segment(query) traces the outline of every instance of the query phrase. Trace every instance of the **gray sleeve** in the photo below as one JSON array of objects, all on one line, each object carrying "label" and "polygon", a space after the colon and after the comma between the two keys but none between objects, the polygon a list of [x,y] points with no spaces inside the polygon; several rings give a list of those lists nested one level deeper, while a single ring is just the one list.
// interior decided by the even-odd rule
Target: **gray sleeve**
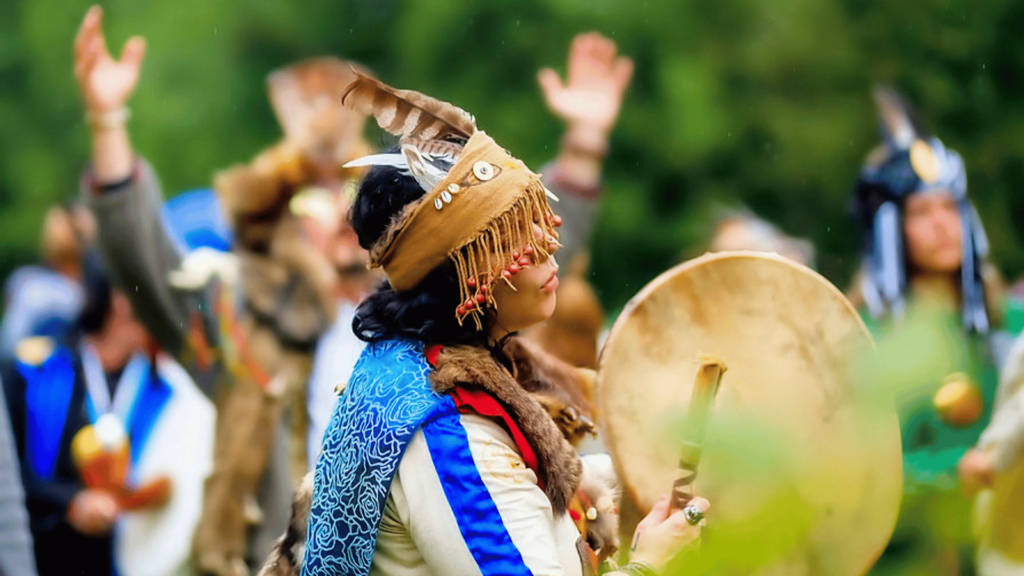
[{"label": "gray sleeve", "polygon": [[32,542],[28,526],[28,518],[24,503],[24,496],[13,434],[11,428],[2,385],[0,387],[0,571],[7,576],[35,576],[36,571],[32,549]]},{"label": "gray sleeve", "polygon": [[563,223],[559,231],[559,241],[563,247],[558,251],[557,258],[565,271],[577,256],[589,250],[591,234],[593,228],[599,202],[599,191],[577,191],[560,183],[552,163],[543,170],[543,179],[545,184],[560,200],[551,206],[555,213],[562,217]]},{"label": "gray sleeve", "polygon": [[168,273],[179,267],[182,256],[164,226],[162,215],[162,194],[156,177],[148,163],[140,159],[130,180],[114,189],[97,191],[91,184],[89,174],[83,179],[83,195],[86,202],[96,217],[99,248],[112,279],[131,299],[134,311],[163,349],[177,357],[181,354],[188,328],[188,313],[192,295],[175,289],[169,284]]}]

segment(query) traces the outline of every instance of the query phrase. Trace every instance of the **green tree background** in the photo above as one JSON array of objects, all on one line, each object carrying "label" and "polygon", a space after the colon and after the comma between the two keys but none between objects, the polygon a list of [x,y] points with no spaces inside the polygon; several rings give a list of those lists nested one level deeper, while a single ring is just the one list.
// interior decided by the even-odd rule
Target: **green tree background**
[{"label": "green tree background", "polygon": [[[249,158],[280,134],[265,98],[262,80],[270,70],[299,58],[331,53],[360,61],[394,85],[414,88],[456,103],[476,114],[479,125],[534,167],[553,156],[562,127],[545,109],[534,77],[540,66],[563,68],[571,36],[593,28],[613,38],[638,64],[607,166],[607,192],[593,245],[593,277],[606,304],[614,309],[675,260],[699,252],[709,232],[712,206],[740,202],[781,225],[788,232],[815,240],[822,272],[843,287],[858,263],[859,235],[845,208],[861,160],[878,139],[869,89],[876,81],[893,83],[911,97],[939,135],[966,157],[972,194],[986,223],[997,262],[1011,278],[1023,272],[1024,168],[1024,79],[1024,4],[1010,0],[905,0],[899,3],[876,0],[319,0],[183,0],[165,1],[107,0],[104,4],[109,41],[116,50],[131,33],[147,36],[149,49],[130,127],[138,150],[156,164],[168,194],[208,185],[213,171]],[[75,195],[78,176],[87,159],[88,139],[71,71],[71,41],[89,0],[3,0],[0,13],[0,273],[34,258],[40,221],[48,203]]]}]

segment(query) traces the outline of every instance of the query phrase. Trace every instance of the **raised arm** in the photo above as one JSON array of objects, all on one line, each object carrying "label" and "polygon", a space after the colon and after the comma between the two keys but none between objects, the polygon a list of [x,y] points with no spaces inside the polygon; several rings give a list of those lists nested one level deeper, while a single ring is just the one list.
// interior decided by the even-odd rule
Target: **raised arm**
[{"label": "raised arm", "polygon": [[570,50],[565,84],[554,70],[547,68],[540,71],[538,77],[549,110],[565,123],[566,128],[556,160],[545,171],[545,183],[562,198],[557,211],[564,219],[560,240],[563,245],[558,257],[567,265],[588,245],[599,196],[603,161],[608,151],[608,138],[618,118],[624,94],[629,85],[633,72],[633,61],[627,57],[618,55],[615,42],[594,32],[576,36]]},{"label": "raised arm", "polygon": [[112,277],[131,299],[136,313],[164,349],[175,355],[180,355],[187,327],[190,295],[176,290],[169,285],[168,274],[180,266],[181,256],[164,226],[161,216],[162,196],[157,180],[148,164],[135,156],[127,129],[127,121],[130,115],[126,104],[136,89],[145,48],[145,39],[135,36],[125,44],[119,60],[114,60],[108,50],[102,27],[103,11],[94,5],[86,14],[74,42],[74,71],[85,107],[92,145],[92,162],[83,179],[83,196],[96,217],[98,229],[98,243]]},{"label": "raised arm", "polygon": [[98,182],[105,185],[121,182],[131,177],[134,161],[130,139],[126,128],[129,112],[126,106],[127,101],[135,91],[146,46],[145,40],[139,36],[132,37],[123,47],[120,60],[114,60],[108,50],[102,28],[103,10],[98,6],[93,6],[87,13],[76,36],[74,44],[74,71],[85,106],[92,144],[93,175]]}]

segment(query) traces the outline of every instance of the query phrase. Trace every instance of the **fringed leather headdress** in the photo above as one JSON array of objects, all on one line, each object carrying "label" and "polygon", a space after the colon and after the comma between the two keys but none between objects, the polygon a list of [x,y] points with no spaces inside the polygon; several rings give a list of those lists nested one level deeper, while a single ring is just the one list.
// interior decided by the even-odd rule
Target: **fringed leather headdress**
[{"label": "fringed leather headdress", "polygon": [[[479,327],[484,308],[495,306],[492,288],[497,281],[508,282],[533,257],[549,257],[549,239],[556,239],[560,218],[553,214],[547,199],[554,196],[543,186],[540,178],[476,127],[474,117],[457,107],[413,91],[397,90],[357,71],[358,79],[347,87],[342,102],[356,111],[373,116],[384,130],[401,137],[401,153],[373,155],[350,162],[347,167],[382,165],[396,167],[411,175],[427,193],[420,199],[408,205],[393,221],[370,250],[370,266],[382,267],[393,289],[400,292],[414,288],[432,271],[449,260],[454,264],[460,283],[461,303],[455,312],[460,323],[471,316]],[[535,237],[531,224],[535,223],[544,231],[541,239]]]},{"label": "fringed leather headdress", "polygon": [[898,317],[904,312],[907,281],[903,227],[903,211],[906,198],[912,195],[946,190],[956,198],[961,219],[962,243],[961,285],[963,298],[963,323],[968,330],[985,333],[989,328],[982,277],[982,264],[988,253],[988,241],[977,213],[968,196],[964,162],[958,153],[945,147],[939,139],[930,135],[906,100],[892,89],[880,87],[875,89],[874,96],[879,113],[884,143],[871,154],[861,171],[856,190],[854,211],[866,226],[866,273],[860,287],[869,310],[876,317],[888,313]]}]

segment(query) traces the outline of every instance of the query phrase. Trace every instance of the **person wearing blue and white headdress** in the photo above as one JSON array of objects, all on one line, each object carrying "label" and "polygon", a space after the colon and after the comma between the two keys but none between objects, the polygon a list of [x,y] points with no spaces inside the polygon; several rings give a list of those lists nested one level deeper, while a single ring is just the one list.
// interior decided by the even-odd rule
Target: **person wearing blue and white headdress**
[{"label": "person wearing blue and white headdress", "polygon": [[869,155],[856,186],[855,213],[866,227],[865,270],[858,287],[859,295],[871,318],[902,317],[908,302],[923,277],[945,276],[955,282],[952,286],[958,293],[963,326],[968,332],[986,334],[1001,311],[993,308],[991,298],[995,298],[991,277],[993,270],[987,264],[989,244],[976,210],[967,193],[966,170],[961,156],[926,131],[902,97],[889,89],[880,88],[875,91],[885,142]]},{"label": "person wearing blue and white headdress", "polygon": [[[898,562],[902,557],[896,550],[930,557],[948,573],[957,573],[958,557],[969,557],[969,499],[959,494],[958,463],[978,441],[991,416],[996,394],[997,372],[1011,339],[1002,329],[1005,313],[998,273],[988,261],[989,246],[980,218],[967,193],[966,169],[962,157],[926,130],[904,98],[889,88],[877,88],[874,95],[879,111],[884,143],[870,154],[857,181],[854,209],[865,230],[865,253],[862,271],[851,297],[879,339],[883,358],[891,358],[881,378],[893,389],[899,406],[903,441],[905,495],[901,519],[882,565]],[[940,523],[950,529],[935,531]],[[937,536],[936,542],[921,534]]]}]

